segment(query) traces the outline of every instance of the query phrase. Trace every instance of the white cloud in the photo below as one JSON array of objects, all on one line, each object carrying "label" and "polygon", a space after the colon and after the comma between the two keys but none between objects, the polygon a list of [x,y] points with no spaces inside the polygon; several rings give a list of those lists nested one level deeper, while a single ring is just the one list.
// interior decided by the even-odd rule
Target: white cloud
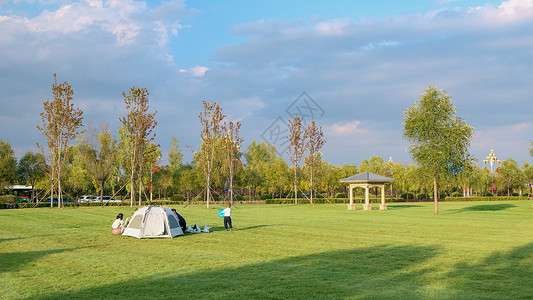
[{"label": "white cloud", "polygon": [[191,72],[193,76],[198,77],[202,77],[204,76],[206,71],[208,71],[208,68],[206,67],[200,66],[196,66],[192,68],[191,67],[190,72]]},{"label": "white cloud", "polygon": [[341,35],[345,33],[345,30],[351,23],[349,19],[336,19],[332,20],[318,22],[315,26],[315,27],[318,33],[324,35]]},{"label": "white cloud", "polygon": [[335,123],[329,126],[328,128],[328,132],[339,135],[350,135],[358,133],[361,134],[365,134],[369,131],[362,129],[360,129],[359,126],[362,122],[355,120],[357,121],[353,121],[346,123],[342,124]]}]

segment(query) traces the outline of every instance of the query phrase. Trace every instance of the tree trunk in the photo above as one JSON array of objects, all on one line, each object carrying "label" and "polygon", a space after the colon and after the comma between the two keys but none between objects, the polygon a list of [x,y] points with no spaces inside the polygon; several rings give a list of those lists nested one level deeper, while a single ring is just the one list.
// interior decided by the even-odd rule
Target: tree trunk
[{"label": "tree trunk", "polygon": [[294,174],[295,178],[294,181],[295,199],[295,205],[297,205],[298,204],[297,199],[297,168],[295,164],[295,169]]},{"label": "tree trunk", "polygon": [[437,183],[437,179],[435,175],[433,179],[434,191],[434,213],[437,214],[438,214],[438,198]]},{"label": "tree trunk", "polygon": [[310,192],[310,201],[312,205],[313,203],[313,163],[311,163],[311,176],[310,176],[311,178],[310,183],[311,187]]},{"label": "tree trunk", "polygon": [[207,209],[209,209],[209,204],[211,196],[209,184],[210,180],[210,175],[208,172],[207,176],[206,187],[206,199]]}]

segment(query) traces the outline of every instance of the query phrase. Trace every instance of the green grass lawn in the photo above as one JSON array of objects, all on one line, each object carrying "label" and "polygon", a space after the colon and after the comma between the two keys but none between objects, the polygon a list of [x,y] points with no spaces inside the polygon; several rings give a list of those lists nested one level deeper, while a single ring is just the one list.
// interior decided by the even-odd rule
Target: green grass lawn
[{"label": "green grass lawn", "polygon": [[311,298],[334,299],[344,298],[457,299],[516,299],[533,297],[533,211],[530,201],[439,203],[440,215],[433,215],[433,203],[389,204],[389,211],[346,211],[346,205],[243,205],[233,209],[232,218],[236,231],[226,232],[215,208],[209,210],[202,206],[174,206],[189,224],[214,226],[209,234],[192,234],[172,239],[140,239],[111,235],[111,224],[119,211],[128,216],[132,211],[130,207],[40,208],[36,209],[0,210],[0,299],[103,299],[185,298],[192,299],[262,299]]}]

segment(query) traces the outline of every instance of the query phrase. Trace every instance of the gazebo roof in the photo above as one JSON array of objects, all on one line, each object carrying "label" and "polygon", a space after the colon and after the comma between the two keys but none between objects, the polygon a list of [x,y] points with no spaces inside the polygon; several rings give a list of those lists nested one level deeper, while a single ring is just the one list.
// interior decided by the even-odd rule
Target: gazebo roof
[{"label": "gazebo roof", "polygon": [[359,174],[351,176],[346,178],[340,179],[340,182],[349,183],[387,183],[392,182],[395,180],[392,178],[383,176],[368,172],[364,172]]}]

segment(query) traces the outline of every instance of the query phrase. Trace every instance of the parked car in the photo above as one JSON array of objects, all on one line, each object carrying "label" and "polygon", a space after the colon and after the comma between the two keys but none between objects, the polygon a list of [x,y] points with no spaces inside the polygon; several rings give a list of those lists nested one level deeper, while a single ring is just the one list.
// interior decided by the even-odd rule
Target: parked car
[{"label": "parked car", "polygon": [[92,195],[84,195],[82,196],[78,199],[79,204],[80,203],[92,202],[90,200],[96,197]]},{"label": "parked car", "polygon": [[[65,203],[73,203],[75,202],[66,197],[62,197],[62,202]],[[48,198],[42,201],[44,203],[49,203],[51,202],[51,198]],[[58,197],[54,197],[53,199],[53,203],[57,203],[58,201]]]},{"label": "parked car", "polygon": [[98,197],[95,197],[95,201],[93,202],[123,202],[120,200],[114,199],[113,197],[109,196],[103,196],[103,198],[99,197],[101,196],[96,196]]}]

